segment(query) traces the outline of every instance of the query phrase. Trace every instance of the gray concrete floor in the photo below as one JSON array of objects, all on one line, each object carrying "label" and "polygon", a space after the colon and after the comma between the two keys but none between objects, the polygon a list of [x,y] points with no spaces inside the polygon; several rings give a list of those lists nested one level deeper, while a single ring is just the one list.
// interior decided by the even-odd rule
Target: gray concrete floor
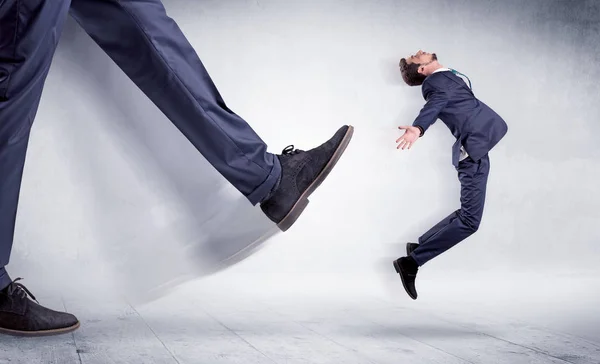
[{"label": "gray concrete floor", "polygon": [[543,325],[543,321],[524,320],[501,310],[491,310],[437,302],[400,300],[395,301],[378,296],[328,298],[313,296],[270,294],[257,295],[243,294],[201,294],[186,289],[137,308],[120,299],[90,301],[70,298],[58,299],[44,298],[43,302],[56,309],[66,309],[77,314],[83,325],[73,334],[39,339],[0,337],[0,364],[71,363],[105,364],[112,363],[282,363],[346,363],[350,364],[417,363],[504,363],[508,364],[553,363],[600,364],[600,337],[586,337]]}]

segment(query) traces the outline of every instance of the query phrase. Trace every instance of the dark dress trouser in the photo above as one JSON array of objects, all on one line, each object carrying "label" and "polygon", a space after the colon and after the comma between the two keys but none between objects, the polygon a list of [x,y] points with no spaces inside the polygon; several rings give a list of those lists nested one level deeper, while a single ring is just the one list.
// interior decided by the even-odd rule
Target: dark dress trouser
[{"label": "dark dress trouser", "polygon": [[469,157],[458,163],[458,177],[461,184],[461,208],[445,218],[419,238],[419,246],[410,254],[420,267],[430,260],[443,253],[476,232],[479,228],[484,208],[487,182],[490,168],[489,156],[487,154],[476,162]]},{"label": "dark dress trouser", "polygon": [[282,169],[276,156],[267,152],[267,146],[246,122],[227,107],[196,53],[175,22],[168,16],[160,0],[0,0],[0,289],[11,282],[3,267],[8,264],[12,246],[19,194],[31,126],[35,117],[46,78],[66,17],[69,12],[91,37],[174,124],[215,168],[254,205],[267,196],[276,183]]}]

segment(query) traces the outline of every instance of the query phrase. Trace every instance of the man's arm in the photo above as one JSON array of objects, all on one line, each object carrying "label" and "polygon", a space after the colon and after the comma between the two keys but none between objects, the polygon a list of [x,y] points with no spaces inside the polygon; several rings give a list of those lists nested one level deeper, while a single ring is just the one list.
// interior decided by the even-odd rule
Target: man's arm
[{"label": "man's arm", "polygon": [[412,125],[420,129],[421,133],[421,137],[425,132],[437,119],[439,114],[446,105],[448,101],[447,96],[444,92],[427,85],[426,85],[423,92],[427,101]]}]

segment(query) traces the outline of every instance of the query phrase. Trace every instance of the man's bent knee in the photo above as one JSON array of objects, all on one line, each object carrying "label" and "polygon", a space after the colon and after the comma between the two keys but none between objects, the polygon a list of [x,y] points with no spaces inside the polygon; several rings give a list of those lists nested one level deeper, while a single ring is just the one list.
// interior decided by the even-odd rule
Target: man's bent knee
[{"label": "man's bent knee", "polygon": [[458,215],[461,220],[471,235],[478,231],[480,225],[481,219],[480,217],[469,215],[471,214],[466,214],[462,211],[460,211]]}]

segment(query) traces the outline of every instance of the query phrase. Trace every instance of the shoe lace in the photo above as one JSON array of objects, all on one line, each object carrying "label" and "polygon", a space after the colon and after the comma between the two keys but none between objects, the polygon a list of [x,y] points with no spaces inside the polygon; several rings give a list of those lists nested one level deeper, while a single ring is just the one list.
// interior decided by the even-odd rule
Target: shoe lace
[{"label": "shoe lace", "polygon": [[23,279],[21,278],[17,278],[12,282],[11,282],[7,288],[7,294],[10,296],[14,295],[21,298],[26,299],[29,295],[36,303],[40,304],[39,303],[35,297],[24,285],[20,283],[15,283],[18,281]]},{"label": "shoe lace", "polygon": [[293,155],[302,152],[301,150],[297,149],[294,148],[294,145],[288,145],[287,147],[283,149],[282,154],[283,155]]}]

